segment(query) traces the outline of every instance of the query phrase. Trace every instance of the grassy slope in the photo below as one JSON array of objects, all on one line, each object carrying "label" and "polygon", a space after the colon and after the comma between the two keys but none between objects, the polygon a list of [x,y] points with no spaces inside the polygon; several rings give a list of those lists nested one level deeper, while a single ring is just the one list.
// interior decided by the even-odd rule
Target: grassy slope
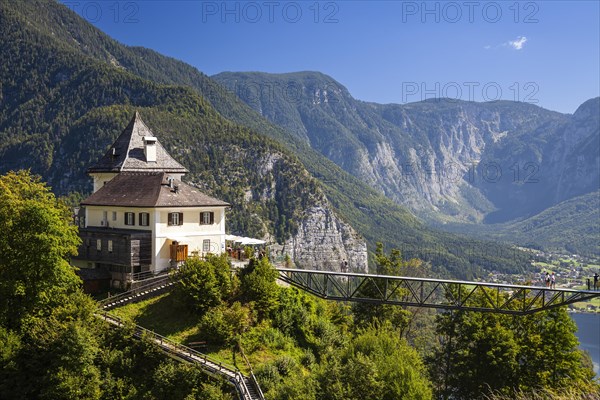
[{"label": "grassy slope", "polygon": [[[201,317],[188,311],[184,307],[177,303],[176,296],[172,291],[160,296],[114,309],[111,313],[175,341],[184,344],[206,340],[198,326]],[[254,326],[242,335],[242,343],[249,361],[254,367],[270,362],[280,356],[287,356],[300,357],[303,351],[294,340],[275,329],[267,322],[263,322]],[[208,342],[206,347],[196,348],[201,352],[216,360],[236,367],[245,373],[249,373],[248,367],[238,354],[234,354],[232,347],[223,345],[214,345]],[[310,298],[306,304],[324,303],[324,301],[309,295],[302,295]],[[328,304],[321,304],[321,308],[327,308]]]}]

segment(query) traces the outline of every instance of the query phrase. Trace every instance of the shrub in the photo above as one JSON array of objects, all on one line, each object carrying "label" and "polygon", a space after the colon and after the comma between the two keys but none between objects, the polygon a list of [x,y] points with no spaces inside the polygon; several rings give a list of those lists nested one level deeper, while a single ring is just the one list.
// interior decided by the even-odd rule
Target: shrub
[{"label": "shrub", "polygon": [[203,315],[199,324],[199,328],[205,338],[213,344],[232,344],[236,337],[240,335],[250,327],[252,320],[250,311],[247,307],[243,307],[239,302],[235,302],[230,308],[223,305],[214,308],[209,312]]}]

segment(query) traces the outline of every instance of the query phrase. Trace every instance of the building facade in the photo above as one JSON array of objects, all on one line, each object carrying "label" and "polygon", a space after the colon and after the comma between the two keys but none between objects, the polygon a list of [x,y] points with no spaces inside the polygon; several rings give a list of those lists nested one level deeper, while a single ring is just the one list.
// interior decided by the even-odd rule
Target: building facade
[{"label": "building facade", "polygon": [[225,251],[225,212],[229,204],[202,193],[196,188],[181,181],[187,170],[170,156],[137,113],[107,152],[88,172],[94,181],[94,192],[82,202],[78,215],[78,221],[82,243],[73,263],[82,269],[89,269],[80,275],[85,279],[86,274],[91,268],[106,271],[110,274],[110,287],[126,288],[129,282],[173,268],[193,255],[219,254]]}]

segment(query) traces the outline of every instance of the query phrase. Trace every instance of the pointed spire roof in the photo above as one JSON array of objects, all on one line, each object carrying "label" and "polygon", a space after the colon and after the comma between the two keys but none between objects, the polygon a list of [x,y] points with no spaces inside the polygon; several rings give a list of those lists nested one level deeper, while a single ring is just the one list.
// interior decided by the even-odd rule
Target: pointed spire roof
[{"label": "pointed spire roof", "polygon": [[187,173],[188,170],[172,158],[158,141],[156,141],[156,162],[147,162],[144,149],[144,137],[156,137],[153,133],[143,121],[137,111],[127,126],[100,160],[94,165],[88,169],[88,173],[107,172],[150,172]]}]

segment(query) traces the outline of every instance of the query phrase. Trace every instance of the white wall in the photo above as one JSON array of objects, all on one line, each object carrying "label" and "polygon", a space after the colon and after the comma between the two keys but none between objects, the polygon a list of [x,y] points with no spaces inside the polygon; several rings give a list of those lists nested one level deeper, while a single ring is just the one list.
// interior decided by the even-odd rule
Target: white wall
[{"label": "white wall", "polygon": [[[152,230],[153,251],[152,264],[156,273],[170,267],[170,246],[174,241],[188,245],[188,256],[195,252],[201,256],[207,253],[203,251],[203,240],[210,240],[210,253],[221,254],[225,249],[225,207],[162,208],[109,207],[93,206],[86,206],[86,227],[101,227],[105,210],[107,214],[108,227],[118,229]],[[183,212],[183,225],[173,226],[168,226],[168,215],[172,212]],[[214,212],[214,225],[200,225],[200,213],[205,211]],[[135,225],[124,225],[124,212],[135,212]],[[149,212],[149,226],[140,226],[139,212]],[[116,220],[113,220],[113,212],[116,212]]]},{"label": "white wall", "polygon": [[[193,207],[195,208],[165,209],[155,209],[154,219],[157,221],[153,236],[155,248],[155,258],[153,262],[156,272],[163,270],[170,267],[170,246],[174,241],[188,245],[188,255],[192,256],[192,252],[196,252],[201,256],[205,254],[203,250],[203,241],[208,239],[211,243],[211,248],[210,253],[219,254],[224,251],[225,241],[225,207]],[[168,213],[181,211],[184,215],[183,224],[178,226],[168,226]],[[214,212],[214,224],[210,225],[200,225],[200,213],[205,211]]]},{"label": "white wall", "polygon": [[[108,227],[120,229],[152,230],[154,222],[154,208],[113,207],[86,206],[86,227],[101,227],[103,226],[101,222],[103,219],[104,211],[107,212]],[[124,221],[124,216],[125,212],[135,212],[135,225],[125,225]],[[143,212],[149,213],[149,226],[141,226],[139,214],[139,213]],[[113,220],[113,212],[116,212],[116,220]]]}]

